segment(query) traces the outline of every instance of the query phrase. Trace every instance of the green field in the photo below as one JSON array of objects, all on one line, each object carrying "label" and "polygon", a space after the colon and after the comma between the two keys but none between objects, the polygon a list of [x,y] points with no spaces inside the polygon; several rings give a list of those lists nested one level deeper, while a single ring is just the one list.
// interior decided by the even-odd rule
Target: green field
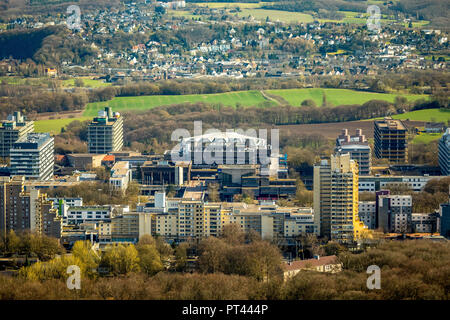
[{"label": "green field", "polygon": [[[98,80],[87,78],[79,78],[83,80],[83,87],[90,87],[95,88],[109,86],[111,85],[111,83],[107,83],[100,80]],[[63,86],[68,87],[74,87],[75,85],[75,79],[69,79],[67,80],[63,80]]]},{"label": "green field", "polygon": [[276,10],[269,10],[256,8],[254,9],[241,9],[241,11],[237,13],[239,17],[245,17],[252,16],[256,20],[264,21],[268,17],[272,21],[278,21],[288,23],[309,23],[315,21],[311,15],[298,12],[292,12]]},{"label": "green field", "polygon": [[236,106],[238,103],[243,106],[256,106],[263,103],[268,104],[275,105],[275,103],[264,98],[262,94],[258,91],[239,91],[235,92],[231,92],[215,94],[193,95],[162,95],[148,96],[126,97],[118,97],[109,101],[93,103],[89,103],[85,109],[84,116],[96,116],[98,111],[102,109],[106,106],[112,107],[114,111],[136,110],[137,111],[150,109],[159,106],[187,103],[195,103],[202,102],[212,104],[222,104],[228,106]]},{"label": "green field", "polygon": [[418,110],[392,116],[392,118],[396,119],[407,120],[426,121],[441,122],[445,122],[450,121],[450,110],[446,109],[426,109],[422,110]]},{"label": "green field", "polygon": [[420,143],[426,144],[439,139],[441,138],[443,134],[441,133],[421,133],[420,135],[416,135],[413,140],[412,142],[415,144],[422,144]]},{"label": "green field", "polygon": [[43,120],[39,120],[35,121],[35,132],[48,132],[55,135],[60,133],[62,128],[66,126],[73,121],[77,120],[82,121],[88,120],[91,118],[89,117],[81,117],[79,118],[55,119]]},{"label": "green field", "polygon": [[426,95],[398,94],[390,94],[356,91],[345,89],[330,89],[313,88],[309,89],[293,89],[271,90],[266,90],[270,94],[277,95],[283,98],[293,106],[300,106],[303,101],[307,99],[313,100],[318,106],[322,105],[323,97],[325,92],[327,102],[335,106],[340,105],[361,104],[374,99],[394,102],[396,96],[405,96],[408,100],[413,101],[422,98],[426,98]]}]

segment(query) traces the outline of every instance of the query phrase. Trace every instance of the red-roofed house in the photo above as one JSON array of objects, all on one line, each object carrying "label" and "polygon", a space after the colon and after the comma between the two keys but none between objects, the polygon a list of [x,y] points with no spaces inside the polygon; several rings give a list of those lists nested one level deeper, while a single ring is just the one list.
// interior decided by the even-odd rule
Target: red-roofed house
[{"label": "red-roofed house", "polygon": [[330,256],[326,256],[322,257],[318,256],[313,259],[294,261],[289,263],[283,264],[282,268],[283,270],[284,280],[293,277],[302,270],[308,270],[322,272],[327,272],[334,273],[342,271],[342,263],[340,263],[335,255]]}]

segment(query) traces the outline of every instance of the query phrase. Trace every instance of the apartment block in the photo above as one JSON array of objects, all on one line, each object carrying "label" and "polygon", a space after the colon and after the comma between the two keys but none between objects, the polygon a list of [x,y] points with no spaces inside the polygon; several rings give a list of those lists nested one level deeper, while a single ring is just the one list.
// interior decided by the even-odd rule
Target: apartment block
[{"label": "apartment block", "polygon": [[376,120],[374,123],[374,146],[375,156],[380,159],[382,158],[388,160],[392,163],[408,163],[407,130],[402,121],[386,117],[384,120]]},{"label": "apartment block", "polygon": [[10,157],[10,150],[15,142],[21,138],[34,131],[34,121],[27,121],[23,115],[18,111],[13,114],[8,116],[7,120],[3,121],[0,130],[0,157]]},{"label": "apartment block", "polygon": [[14,143],[10,151],[10,170],[12,176],[25,176],[26,178],[40,180],[48,180],[53,178],[54,162],[54,138],[47,133],[29,133],[25,136],[23,136]]},{"label": "apartment block", "polygon": [[403,186],[408,188],[415,192],[419,192],[423,190],[423,189],[430,179],[439,179],[440,177],[424,175],[425,176],[401,176],[379,175],[373,176],[363,176],[359,177],[358,187],[360,192],[375,192],[386,189],[391,186],[396,187],[401,187]]},{"label": "apartment block", "polygon": [[450,238],[450,201],[449,203],[441,204],[440,207],[439,212],[440,230],[440,234],[446,238]]},{"label": "apartment block", "polygon": [[62,231],[62,219],[57,210],[53,208],[53,202],[47,198],[47,195],[39,190],[35,189],[28,191],[24,191],[24,177],[15,177],[11,179],[5,177],[0,183],[0,232],[5,233],[12,230],[18,233],[29,231],[53,237],[60,238]]},{"label": "apartment block", "polygon": [[444,134],[439,141],[438,150],[438,157],[439,165],[441,172],[441,174],[446,176],[450,175],[450,128],[447,128],[446,132]]},{"label": "apartment block", "polygon": [[336,147],[335,152],[342,154],[349,153],[352,160],[354,160],[358,163],[359,173],[360,176],[365,175],[370,175],[371,169],[371,149],[367,140],[361,129],[356,130],[356,136],[350,136],[347,129],[343,129],[341,134],[336,140]]},{"label": "apartment block", "polygon": [[360,220],[364,223],[364,225],[373,230],[376,229],[376,202],[374,201],[359,201],[358,205],[359,211],[359,216]]},{"label": "apartment block", "polygon": [[64,223],[67,225],[77,225],[88,222],[95,222],[106,221],[110,220],[114,216],[123,214],[129,212],[129,206],[101,205],[93,205],[91,206],[78,206],[70,207],[67,211],[67,216],[64,216]]},{"label": "apartment block", "polygon": [[412,197],[409,195],[391,195],[385,191],[384,194],[377,194],[377,227],[384,232],[404,233],[408,233],[412,232]]},{"label": "apartment block", "polygon": [[344,243],[352,242],[368,234],[368,230],[359,219],[358,202],[358,166],[356,162],[350,158],[350,154],[336,155],[332,155],[330,163],[326,160],[322,160],[320,164],[314,166],[314,207],[315,221],[318,232],[321,236],[325,236],[329,239]]},{"label": "apartment block", "polygon": [[412,230],[413,233],[434,233],[439,231],[439,227],[437,223],[438,221],[439,214],[435,213],[413,213],[411,218]]},{"label": "apartment block", "polygon": [[88,126],[88,152],[92,154],[107,154],[107,153],[121,150],[123,146],[123,119],[119,112],[114,112],[113,114],[111,107],[106,107],[104,111],[99,111],[98,114]]}]

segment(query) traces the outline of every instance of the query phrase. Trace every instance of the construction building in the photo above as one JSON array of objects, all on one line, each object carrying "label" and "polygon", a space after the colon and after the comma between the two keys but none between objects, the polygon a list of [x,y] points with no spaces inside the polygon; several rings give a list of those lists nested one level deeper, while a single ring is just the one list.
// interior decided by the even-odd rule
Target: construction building
[{"label": "construction building", "polygon": [[370,175],[371,169],[371,149],[367,140],[361,129],[356,129],[356,135],[354,136],[349,135],[348,130],[343,128],[342,133],[336,140],[336,147],[335,152],[342,154],[349,153],[352,160],[354,160],[358,163],[359,173],[360,176],[366,175]]},{"label": "construction building", "polygon": [[374,123],[374,148],[375,156],[380,159],[386,159],[393,163],[408,163],[407,130],[401,120],[394,120],[391,118],[387,117],[383,120],[376,120]]}]

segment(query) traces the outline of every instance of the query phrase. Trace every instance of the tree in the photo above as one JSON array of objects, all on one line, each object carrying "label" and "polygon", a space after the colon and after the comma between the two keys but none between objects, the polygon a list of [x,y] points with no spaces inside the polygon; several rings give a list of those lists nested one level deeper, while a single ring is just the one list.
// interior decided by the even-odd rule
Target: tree
[{"label": "tree", "polygon": [[159,253],[156,248],[155,244],[138,244],[136,248],[138,252],[140,269],[145,273],[150,276],[155,274],[164,269]]},{"label": "tree", "polygon": [[274,276],[279,275],[281,271],[281,261],[282,263],[281,255],[278,248],[265,241],[259,241],[251,243],[248,247],[248,265],[249,275],[254,277],[260,281],[266,281],[270,280]]},{"label": "tree", "polygon": [[176,271],[184,271],[187,265],[187,250],[189,246],[189,244],[185,243],[180,243],[175,249],[175,267]]},{"label": "tree", "polygon": [[99,265],[101,259],[97,252],[93,249],[90,241],[76,241],[72,248],[72,255],[77,258],[82,262],[86,269],[86,274],[91,277],[95,274]]},{"label": "tree", "polygon": [[221,238],[228,244],[232,245],[236,245],[244,243],[245,239],[245,234],[242,230],[239,225],[235,223],[230,223],[232,224],[225,225],[222,229],[222,233]]},{"label": "tree", "polygon": [[2,235],[1,238],[0,247],[0,251],[3,255],[7,255],[12,254],[18,252],[21,244],[21,239],[17,236],[13,230],[10,230],[6,235]]},{"label": "tree", "polygon": [[199,250],[198,267],[201,272],[210,273],[223,272],[226,261],[226,257],[228,246],[224,240],[213,237],[208,237],[200,242],[199,246]]},{"label": "tree", "polygon": [[139,262],[139,255],[134,245],[116,244],[118,245],[110,245],[103,254],[101,259],[100,266],[108,268],[111,272],[115,275],[127,274],[133,272],[138,272],[140,269]]},{"label": "tree", "polygon": [[213,184],[208,184],[207,193],[209,201],[214,202],[218,202],[220,201],[219,190],[219,185],[216,183],[211,183]]}]

